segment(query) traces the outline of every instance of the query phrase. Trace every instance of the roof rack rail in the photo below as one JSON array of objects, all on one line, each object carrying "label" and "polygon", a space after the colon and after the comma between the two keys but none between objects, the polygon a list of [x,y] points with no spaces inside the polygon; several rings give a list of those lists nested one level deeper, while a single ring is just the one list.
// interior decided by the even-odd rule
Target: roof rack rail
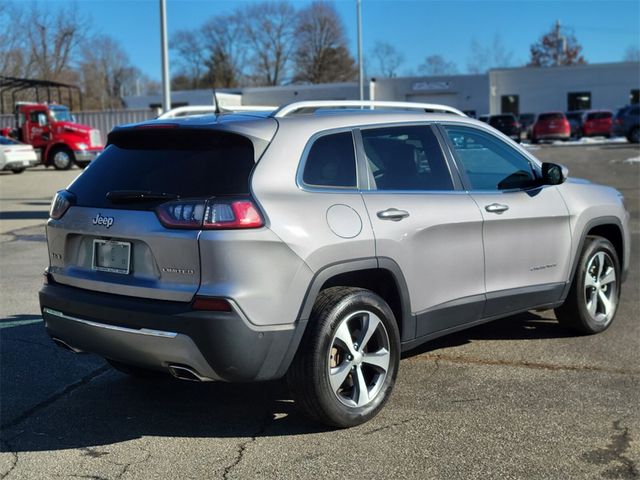
[{"label": "roof rack rail", "polygon": [[[167,119],[190,116],[212,114],[216,113],[216,107],[213,105],[193,105],[189,106],[177,107],[161,114],[157,119]],[[271,112],[278,108],[274,106],[256,106],[244,105],[240,106],[236,105],[225,106],[221,105],[220,109],[222,113],[233,112],[256,112],[260,111]]]},{"label": "roof rack rail", "polygon": [[340,100],[322,100],[318,101],[304,101],[287,104],[280,107],[273,112],[272,116],[276,118],[282,118],[303,109],[338,108],[352,107],[353,108],[367,108],[372,110],[376,108],[389,108],[419,110],[426,112],[449,113],[465,117],[467,116],[461,111],[455,108],[449,106],[438,104],[407,102],[378,101]]}]

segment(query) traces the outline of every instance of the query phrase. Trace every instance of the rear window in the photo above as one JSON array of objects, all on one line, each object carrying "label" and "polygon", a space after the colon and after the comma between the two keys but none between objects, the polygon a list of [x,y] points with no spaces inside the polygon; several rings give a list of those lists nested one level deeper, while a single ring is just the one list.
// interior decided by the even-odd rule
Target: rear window
[{"label": "rear window", "polygon": [[542,113],[544,114],[540,114],[538,120],[541,121],[562,120],[565,116],[561,113]]},{"label": "rear window", "polygon": [[496,115],[490,117],[489,124],[493,126],[500,125],[509,125],[514,124],[516,120],[514,115]]},{"label": "rear window", "polygon": [[158,200],[113,205],[106,197],[107,192],[127,190],[171,194],[184,198],[195,198],[249,193],[249,177],[255,164],[253,146],[250,140],[237,134],[207,130],[184,130],[168,131],[163,129],[131,130],[110,133],[108,147],[67,189],[77,196],[78,205],[107,208],[148,209],[158,204]]},{"label": "rear window", "polygon": [[611,112],[593,112],[588,114],[588,119],[591,120],[604,119],[613,117]]}]

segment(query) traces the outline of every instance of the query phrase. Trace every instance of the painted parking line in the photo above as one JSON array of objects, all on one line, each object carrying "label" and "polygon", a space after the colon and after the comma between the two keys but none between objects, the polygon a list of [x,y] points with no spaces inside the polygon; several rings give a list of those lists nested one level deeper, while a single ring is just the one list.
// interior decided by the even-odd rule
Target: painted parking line
[{"label": "painted parking line", "polygon": [[42,318],[38,319],[19,320],[4,322],[0,322],[0,329],[9,328],[28,325],[43,322]]}]

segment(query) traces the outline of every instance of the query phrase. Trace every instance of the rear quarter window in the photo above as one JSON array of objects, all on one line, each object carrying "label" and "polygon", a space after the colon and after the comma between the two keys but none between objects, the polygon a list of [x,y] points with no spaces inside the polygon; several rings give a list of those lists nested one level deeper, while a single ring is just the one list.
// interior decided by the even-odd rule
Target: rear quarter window
[{"label": "rear quarter window", "polygon": [[357,184],[356,178],[356,164],[353,138],[351,132],[342,132],[321,136],[315,140],[308,151],[304,164],[302,179],[304,183],[309,186],[321,187],[356,188]]}]

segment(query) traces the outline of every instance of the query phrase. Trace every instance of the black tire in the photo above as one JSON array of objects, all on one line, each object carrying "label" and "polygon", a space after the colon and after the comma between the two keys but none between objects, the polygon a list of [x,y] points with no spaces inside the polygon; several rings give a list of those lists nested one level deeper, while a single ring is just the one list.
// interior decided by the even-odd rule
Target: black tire
[{"label": "black tire", "polygon": [[15,174],[20,174],[24,172],[25,170],[25,168],[12,168],[11,171]]},{"label": "black tire", "polygon": [[534,144],[538,144],[539,142],[539,140],[535,137],[532,136],[531,139],[531,143]]},{"label": "black tire", "polygon": [[627,135],[627,140],[631,143],[640,143],[640,127],[636,126],[636,127],[632,128]]},{"label": "black tire", "polygon": [[[620,263],[614,247],[606,238],[594,236],[588,236],[586,240],[578,261],[579,261],[568,296],[563,305],[555,309],[556,316],[560,324],[578,333],[586,335],[598,333],[608,328],[612,323],[616,313],[619,302],[620,290]],[[613,269],[614,279],[611,283],[600,283],[601,279],[607,280],[606,276],[609,269]],[[609,311],[601,299],[601,295],[609,299]],[[588,268],[590,277],[595,280],[591,286],[587,282],[587,272]],[[589,306],[593,307],[590,313]]]},{"label": "black tire", "polygon": [[169,375],[163,372],[144,368],[127,364],[117,361],[110,359],[105,359],[112,367],[120,372],[135,378],[157,379],[162,378],[170,378]]},{"label": "black tire", "polygon": [[48,163],[53,165],[56,170],[67,170],[71,168],[75,162],[75,156],[73,152],[69,148],[65,147],[55,147],[49,152]]},{"label": "black tire", "polygon": [[[322,291],[316,299],[309,322],[291,366],[287,374],[287,382],[300,410],[314,420],[333,427],[345,428],[361,424],[373,418],[383,407],[392,392],[397,374],[400,356],[400,344],[398,327],[392,311],[382,298],[369,290],[349,287],[332,287]],[[345,349],[337,329],[344,331],[345,325],[350,341],[366,340],[365,333],[371,325],[373,334],[362,345],[353,344]],[[388,362],[387,369],[374,366],[366,360],[368,355],[371,360],[373,352],[380,353]],[[330,370],[340,371],[344,374],[331,377]],[[331,385],[332,377],[338,386],[335,390]],[[359,396],[362,390],[366,390],[366,395]],[[355,353],[356,359],[348,353]]]}]

